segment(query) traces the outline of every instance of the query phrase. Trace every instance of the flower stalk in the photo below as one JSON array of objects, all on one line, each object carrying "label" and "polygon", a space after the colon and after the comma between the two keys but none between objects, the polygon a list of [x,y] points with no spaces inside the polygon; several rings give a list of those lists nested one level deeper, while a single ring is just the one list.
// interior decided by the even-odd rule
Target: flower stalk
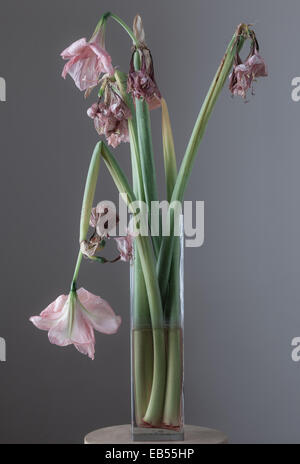
[{"label": "flower stalk", "polygon": [[[245,39],[249,37],[249,27],[245,24],[240,24],[228,46],[217,72],[212,82],[197,119],[181,165],[177,179],[173,191],[171,201],[182,201],[184,194],[198,150],[211,114],[222,89],[229,75],[233,65],[236,54],[240,51],[244,43]],[[165,301],[171,264],[174,241],[174,236],[173,229],[170,234],[170,237],[163,237],[162,240],[159,254],[157,267],[161,293],[163,302]],[[171,229],[174,227],[174,210],[169,207]]]}]

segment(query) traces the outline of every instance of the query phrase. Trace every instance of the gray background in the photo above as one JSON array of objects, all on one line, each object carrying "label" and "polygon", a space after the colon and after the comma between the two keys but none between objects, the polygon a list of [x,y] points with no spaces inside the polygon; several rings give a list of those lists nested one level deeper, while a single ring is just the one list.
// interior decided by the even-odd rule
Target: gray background
[{"label": "gray background", "polygon": [[[130,23],[137,12],[143,15],[148,44],[154,55],[159,86],[168,103],[174,128],[177,156],[181,159],[196,116],[220,60],[237,24],[242,21],[254,23],[264,57],[268,64],[270,77],[257,83],[255,96],[246,105],[239,99],[232,99],[225,88],[210,121],[185,198],[205,201],[205,245],[199,249],[187,249],[185,265],[185,367],[186,422],[223,429],[234,443],[300,443],[299,418],[300,365],[291,361],[291,338],[300,335],[300,217],[299,212],[300,182],[299,126],[300,108],[290,97],[292,77],[300,75],[298,36],[300,1],[256,0],[146,1],[102,0],[25,1],[2,0],[0,21],[1,74],[7,81],[7,103],[0,103],[1,133],[1,290],[0,335],[7,340],[7,363],[0,363],[0,442],[7,443],[80,443],[85,433],[98,427],[130,422],[129,317],[129,272],[126,264],[103,267],[84,263],[79,283],[108,300],[124,320],[120,332],[114,336],[97,335],[96,358],[94,362],[76,352],[73,347],[62,349],[48,343],[46,334],[34,328],[27,318],[38,313],[58,295],[68,290],[77,252],[79,214],[85,176],[97,135],[85,111],[88,106],[69,78],[64,82],[60,75],[63,63],[58,54],[75,39],[90,35],[101,14],[110,9]],[[130,41],[118,26],[111,22],[108,28],[107,45],[115,63],[127,71],[130,55]],[[96,199],[117,199],[116,190],[103,165]],[[163,174],[159,111],[152,114],[157,166],[161,182]],[[123,145],[116,151],[119,161],[129,173],[129,146]]]}]

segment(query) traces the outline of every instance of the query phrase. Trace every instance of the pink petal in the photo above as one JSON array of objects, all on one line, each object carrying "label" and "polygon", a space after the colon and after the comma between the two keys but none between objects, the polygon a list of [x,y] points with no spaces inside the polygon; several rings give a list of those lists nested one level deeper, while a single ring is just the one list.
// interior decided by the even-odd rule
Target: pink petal
[{"label": "pink petal", "polygon": [[68,73],[73,79],[76,85],[81,91],[85,90],[90,87],[94,87],[98,82],[99,74],[96,68],[96,59],[95,55],[90,57],[82,59],[80,56],[70,60],[65,66],[63,72],[63,77]]},{"label": "pink petal", "polygon": [[117,247],[120,253],[121,259],[123,261],[129,261],[132,259],[133,253],[133,238],[129,235],[128,235],[124,237],[119,237],[115,238],[116,244],[117,242]]},{"label": "pink petal", "polygon": [[77,345],[79,344],[74,344],[75,348],[81,353],[89,356],[90,359],[94,360],[95,351],[94,344],[95,343],[91,343],[89,344],[85,344]]},{"label": "pink petal", "polygon": [[63,59],[68,59],[72,57],[81,53],[88,45],[86,38],[83,38],[78,40],[73,43],[62,52],[61,55]]},{"label": "pink petal", "polygon": [[52,327],[50,329],[48,333],[48,336],[50,343],[58,345],[63,347],[72,344],[72,342],[69,337],[69,322],[68,313],[67,311],[65,316],[66,317],[64,317]]},{"label": "pink petal", "polygon": [[94,42],[93,42],[89,44],[92,51],[93,51],[98,58],[98,65],[97,63],[99,75],[101,72],[106,73],[107,73],[112,76],[113,74],[114,76],[114,69],[112,65],[112,61],[110,56],[105,49],[102,48]]},{"label": "pink petal", "polygon": [[70,338],[74,344],[83,345],[87,344],[94,343],[94,333],[92,325],[84,316],[82,307],[78,301],[76,301],[74,312],[74,318]]},{"label": "pink petal", "polygon": [[50,330],[57,321],[62,315],[63,310],[66,302],[69,297],[65,295],[61,295],[53,302],[38,316],[34,316],[30,318],[30,321],[38,328],[42,330]]},{"label": "pink petal", "polygon": [[101,298],[89,292],[83,288],[80,288],[77,293],[79,299],[81,303],[87,311],[83,313],[85,318],[91,323],[94,329],[102,333],[108,334],[112,334],[116,333],[121,323],[121,316],[116,316],[113,310],[107,302]]},{"label": "pink petal", "polygon": [[66,295],[60,295],[57,299],[48,306],[40,315],[45,318],[56,319],[60,317],[68,298],[68,296]]}]

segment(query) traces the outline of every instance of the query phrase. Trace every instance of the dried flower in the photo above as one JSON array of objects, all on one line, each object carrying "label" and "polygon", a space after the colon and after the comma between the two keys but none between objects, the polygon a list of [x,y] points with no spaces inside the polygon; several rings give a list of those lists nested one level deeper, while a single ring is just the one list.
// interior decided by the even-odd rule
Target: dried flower
[{"label": "dried flower", "polygon": [[[128,93],[131,93],[134,98],[143,99],[149,104],[150,111],[161,106],[161,94],[155,80],[152,55],[145,42],[145,33],[140,15],[136,15],[134,19],[133,28],[134,33],[139,43],[139,48],[135,47],[131,58],[129,74],[128,73],[127,89]],[[139,53],[141,64],[140,70],[135,70],[134,61],[135,53]]]},{"label": "dried flower", "polygon": [[94,120],[95,129],[96,129],[99,135],[105,135],[108,144],[115,148],[122,142],[129,142],[128,123],[128,119],[131,118],[131,114],[130,110],[119,94],[115,92],[109,84],[107,84],[104,102],[99,101],[98,103],[94,103],[87,111],[88,116]]},{"label": "dried flower", "polygon": [[124,237],[119,237],[115,238],[116,243],[117,241],[117,246],[118,250],[120,253],[120,257],[121,261],[131,261],[133,257],[133,246],[135,235],[128,231],[126,236]]},{"label": "dried flower", "polygon": [[142,19],[140,15],[136,15],[134,19],[133,26],[133,31],[136,38],[140,43],[145,44],[145,31],[144,31]]},{"label": "dried flower", "polygon": [[101,237],[94,235],[89,241],[85,240],[80,243],[80,250],[82,254],[90,258],[90,257],[94,256],[98,249],[101,242]]},{"label": "dried flower", "polygon": [[259,77],[265,77],[268,75],[267,72],[266,65],[264,61],[258,52],[259,48],[255,35],[253,31],[251,31],[252,44],[250,54],[243,64],[238,53],[237,53],[233,70],[229,77],[229,89],[233,95],[238,95],[245,99],[248,91],[252,86],[254,81]]},{"label": "dried flower", "polygon": [[107,302],[98,296],[94,295],[83,288],[77,291],[73,291],[68,295],[61,295],[53,302],[38,316],[31,317],[30,320],[36,327],[42,330],[48,331],[49,342],[63,347],[73,344],[78,351],[89,356],[92,359],[94,359],[95,347],[95,341],[94,330],[106,334],[112,334],[116,333],[121,323],[121,317],[115,315],[114,311]]},{"label": "dried flower", "polygon": [[161,105],[161,94],[155,80],[154,73],[154,69],[152,57],[150,50],[146,46],[142,46],[137,50],[140,54],[141,60],[141,70],[136,71],[134,67],[134,54],[136,53],[137,49],[133,52],[131,60],[130,67],[127,84],[127,89],[128,93],[131,93],[134,98],[143,99],[148,103],[151,110],[156,108]]},{"label": "dried flower", "polygon": [[88,43],[85,38],[83,38],[78,40],[72,44],[61,53],[62,59],[69,60],[64,67],[62,74],[63,79],[68,74],[72,77],[76,85],[81,91],[91,89],[98,84],[99,78],[102,72],[111,76],[115,73],[114,72],[110,55],[106,52],[104,41],[104,29],[100,28]]}]

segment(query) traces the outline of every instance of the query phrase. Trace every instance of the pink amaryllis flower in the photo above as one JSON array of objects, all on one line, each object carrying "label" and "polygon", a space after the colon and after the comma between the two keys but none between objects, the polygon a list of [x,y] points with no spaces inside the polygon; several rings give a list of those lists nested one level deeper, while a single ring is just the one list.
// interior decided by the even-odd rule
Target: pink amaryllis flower
[{"label": "pink amaryllis flower", "polygon": [[94,359],[95,347],[95,341],[94,330],[106,334],[112,334],[116,333],[121,323],[121,317],[115,315],[114,311],[107,302],[98,296],[94,295],[81,287],[78,291],[71,291],[69,295],[61,295],[53,302],[38,316],[31,317],[30,320],[36,327],[42,330],[48,331],[49,342],[63,347],[73,344],[78,351],[89,356],[92,359]]},{"label": "pink amaryllis flower", "polygon": [[104,32],[101,28],[92,38],[88,43],[85,37],[78,40],[65,49],[61,54],[62,58],[68,61],[64,67],[61,77],[66,78],[68,73],[73,79],[77,87],[82,91],[95,87],[98,83],[100,74],[103,73],[108,74],[112,76],[114,73],[110,55],[106,52],[104,41]]}]

